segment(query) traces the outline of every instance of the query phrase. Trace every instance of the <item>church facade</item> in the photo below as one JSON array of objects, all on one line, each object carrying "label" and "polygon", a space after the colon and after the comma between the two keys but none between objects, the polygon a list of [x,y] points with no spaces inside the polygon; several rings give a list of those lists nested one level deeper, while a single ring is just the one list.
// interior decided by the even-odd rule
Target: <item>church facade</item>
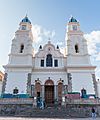
[{"label": "church facade", "polygon": [[39,44],[39,48],[38,53],[34,54],[34,50],[32,45],[34,42],[34,32],[32,35],[32,25],[30,21],[27,16],[20,22],[19,27],[19,29],[15,32],[15,36],[13,40],[12,39],[11,51],[9,55],[9,59],[8,64],[4,66],[5,70],[5,74],[2,92],[7,94],[9,93],[13,95],[17,88],[17,94],[27,94],[31,96],[32,97],[42,97],[43,101],[44,99],[46,103],[53,103],[55,99],[59,101],[62,101],[62,97],[63,97],[65,93],[72,92],[80,92],[82,88],[86,89],[88,95],[89,94],[93,94],[97,96],[95,97],[98,97],[98,93],[96,81],[95,76],[95,69],[96,67],[92,65],[90,60],[90,56],[88,53],[87,46],[87,42],[83,35],[84,35],[80,28],[80,24],[79,23],[76,19],[72,17],[67,24],[66,37],[65,39],[67,44],[65,45],[66,51],[66,55],[62,54],[58,45],[54,46],[52,42],[48,41],[44,46],[40,45]]}]

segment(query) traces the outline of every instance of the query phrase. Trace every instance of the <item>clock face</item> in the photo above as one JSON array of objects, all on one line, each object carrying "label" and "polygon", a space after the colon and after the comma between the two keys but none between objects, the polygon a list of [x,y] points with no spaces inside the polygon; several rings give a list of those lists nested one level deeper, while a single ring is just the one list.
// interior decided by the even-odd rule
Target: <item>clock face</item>
[{"label": "clock face", "polygon": [[22,25],[22,30],[26,30],[26,25]]},{"label": "clock face", "polygon": [[77,26],[75,25],[73,25],[73,30],[77,30]]}]

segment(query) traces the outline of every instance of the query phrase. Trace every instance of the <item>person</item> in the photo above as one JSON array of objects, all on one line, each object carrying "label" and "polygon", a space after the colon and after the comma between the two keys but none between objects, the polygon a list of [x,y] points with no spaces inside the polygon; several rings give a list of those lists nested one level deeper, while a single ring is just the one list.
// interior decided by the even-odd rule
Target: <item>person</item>
[{"label": "person", "polygon": [[94,108],[93,107],[91,111],[92,113],[92,118],[95,119],[96,117],[96,113]]},{"label": "person", "polygon": [[43,109],[44,109],[44,104],[42,99],[41,98],[40,104],[40,108]]}]

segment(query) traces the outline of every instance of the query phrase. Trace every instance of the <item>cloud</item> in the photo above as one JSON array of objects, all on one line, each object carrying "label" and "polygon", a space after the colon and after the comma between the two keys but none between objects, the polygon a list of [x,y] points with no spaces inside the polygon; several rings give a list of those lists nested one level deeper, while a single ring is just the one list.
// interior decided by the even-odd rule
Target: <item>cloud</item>
[{"label": "cloud", "polygon": [[[99,53],[100,49],[99,47],[100,45],[100,31],[92,31],[91,33],[85,34],[84,35],[85,39],[87,40],[88,50],[89,54],[92,55],[93,58],[94,56],[97,61],[100,60],[100,51]],[[39,25],[36,24],[32,26],[33,39],[35,40],[33,40],[37,45],[40,44],[44,44],[49,38],[52,39],[55,35],[55,33],[56,35],[55,30],[53,30],[51,31],[46,29]],[[61,51],[63,54],[65,51],[63,47],[63,42],[57,42],[57,45],[62,46]]]},{"label": "cloud", "polygon": [[100,60],[100,56],[98,59],[98,55],[100,54],[99,52],[100,38],[100,31],[93,31],[91,33],[87,34],[84,35],[84,36],[87,41],[89,54],[91,54],[93,57],[93,54],[96,58],[96,60]]},{"label": "cloud", "polygon": [[32,28],[33,37],[33,41],[37,43],[42,41],[42,30],[41,26],[40,26],[36,24],[37,25],[33,25]]},{"label": "cloud", "polygon": [[53,38],[55,35],[55,31],[53,30],[54,31],[49,31],[45,29],[43,29],[43,33],[45,36],[45,37],[49,38]]},{"label": "cloud", "polygon": [[96,68],[96,79],[100,79],[100,73],[99,75],[100,71],[100,67]]},{"label": "cloud", "polygon": [[96,57],[96,61],[99,61],[100,59],[100,51]]},{"label": "cloud", "polygon": [[50,39],[54,37],[55,35],[55,30],[53,30],[51,31],[46,29],[39,25],[35,24],[36,25],[32,25],[33,41],[36,43],[39,43],[44,41],[45,39],[49,39],[50,37]]},{"label": "cloud", "polygon": [[87,34],[84,35],[84,36],[87,41],[89,54],[93,55],[91,57],[93,58],[91,59],[92,61],[97,67],[95,73],[96,71],[96,77],[97,79],[100,78],[100,73],[99,75],[100,71],[100,63],[99,65],[100,57],[100,31],[92,31],[91,33]]}]

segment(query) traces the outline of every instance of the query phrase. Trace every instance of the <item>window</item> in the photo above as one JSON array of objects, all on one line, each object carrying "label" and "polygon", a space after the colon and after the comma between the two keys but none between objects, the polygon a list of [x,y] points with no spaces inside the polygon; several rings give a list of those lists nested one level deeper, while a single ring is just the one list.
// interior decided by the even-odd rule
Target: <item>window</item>
[{"label": "window", "polygon": [[75,25],[73,25],[73,30],[77,30],[77,26]]},{"label": "window", "polygon": [[54,66],[57,67],[58,67],[58,60],[54,60]]},{"label": "window", "polygon": [[57,49],[59,49],[59,46],[57,44]]},{"label": "window", "polygon": [[22,25],[22,30],[26,30],[26,25]]},{"label": "window", "polygon": [[48,54],[46,58],[46,67],[52,67],[52,55],[50,54]]},{"label": "window", "polygon": [[44,60],[41,60],[41,67],[44,67]]},{"label": "window", "polygon": [[21,45],[20,49],[20,53],[23,53],[24,47],[24,45]]},{"label": "window", "polygon": [[42,49],[42,46],[40,45],[39,49]]},{"label": "window", "polygon": [[75,52],[78,53],[79,53],[79,49],[77,43],[75,46]]}]

